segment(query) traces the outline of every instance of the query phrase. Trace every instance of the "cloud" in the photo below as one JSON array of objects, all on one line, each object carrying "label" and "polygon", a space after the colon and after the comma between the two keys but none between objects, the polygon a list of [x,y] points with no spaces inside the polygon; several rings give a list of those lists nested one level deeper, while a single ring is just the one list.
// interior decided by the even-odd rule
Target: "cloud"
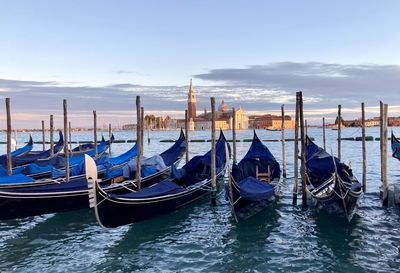
[{"label": "cloud", "polygon": [[272,90],[278,94],[280,90],[291,96],[297,91],[303,91],[305,99],[308,97],[314,98],[313,103],[323,107],[340,104],[355,105],[363,101],[368,104],[376,104],[380,99],[389,102],[398,100],[398,95],[400,83],[400,65],[379,65],[373,64],[351,65],[332,64],[313,62],[304,63],[286,62],[281,62],[264,65],[255,65],[242,68],[232,68],[214,69],[206,73],[193,76],[199,79],[230,85],[250,86]]},{"label": "cloud", "polygon": [[[389,104],[390,115],[400,115],[400,107],[391,104],[397,102],[400,83],[400,66],[392,65],[347,65],[316,63],[295,63],[287,62],[238,68],[215,69],[203,74],[195,75],[195,78],[207,81],[213,84],[209,86],[198,86],[194,83],[197,94],[197,111],[202,112],[204,107],[210,108],[210,97],[215,96],[218,104],[222,99],[231,106],[242,107],[250,113],[279,112],[280,104],[285,104],[288,113],[293,114],[296,90],[304,91],[305,115],[310,120],[317,120],[321,117],[333,118],[336,114],[336,105],[342,104],[345,118],[359,117],[360,102],[366,102],[368,116],[376,115],[379,99]],[[120,124],[135,121],[135,96],[140,94],[144,110],[151,113],[182,117],[187,104],[188,86],[147,86],[126,82],[116,83],[104,86],[86,86],[82,84],[53,81],[25,81],[0,79],[0,98],[10,97],[14,122],[14,126],[33,128],[51,114],[60,116],[62,112],[62,99],[67,99],[69,112],[75,126],[91,126],[92,110],[97,110],[99,116],[103,116],[105,121]],[[4,107],[0,107],[0,114],[4,117]]]}]

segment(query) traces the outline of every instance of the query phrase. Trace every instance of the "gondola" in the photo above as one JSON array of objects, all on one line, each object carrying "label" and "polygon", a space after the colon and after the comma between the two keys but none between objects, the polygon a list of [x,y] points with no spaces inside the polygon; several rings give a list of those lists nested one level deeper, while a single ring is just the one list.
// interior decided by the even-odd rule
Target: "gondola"
[{"label": "gondola", "polygon": [[311,139],[307,137],[306,156],[306,175],[307,173],[306,189],[314,203],[332,213],[344,215],[347,219],[350,222],[356,210],[358,201],[363,194],[361,184],[353,174],[351,168],[342,162],[337,158],[331,155],[321,148],[316,145]]},{"label": "gondola", "polygon": [[[44,159],[40,159],[28,164],[21,166],[15,167],[13,170],[13,175],[22,174],[30,177],[36,180],[46,178],[56,178],[65,176],[65,167],[66,163],[65,154],[59,152],[57,155]],[[69,163],[71,172],[77,174],[82,167],[84,160],[84,153],[75,153],[69,155]],[[101,159],[107,157],[103,157],[107,150],[110,142],[103,139],[98,146],[97,152],[97,156]],[[84,152],[92,157],[96,156],[94,149],[90,149]],[[2,176],[6,176],[7,172],[5,168],[0,166],[0,173]],[[2,188],[2,183],[0,178],[0,188]],[[126,152],[131,155],[132,151],[131,151]],[[59,151],[59,148],[56,148],[56,151]]]},{"label": "gondola", "polygon": [[[85,154],[89,152],[94,152],[94,143],[84,143],[86,144],[81,144],[71,150],[70,149],[70,154],[73,155],[81,155]],[[113,134],[112,134],[109,140],[106,141],[103,135],[99,144],[98,145],[98,149],[103,146],[105,146],[107,150],[109,146],[109,145],[114,142],[115,138]]]},{"label": "gondola", "polygon": [[[143,189],[123,194],[114,194],[106,191],[100,187],[97,181],[97,174],[96,167],[93,161],[90,157],[86,157],[86,173],[89,191],[89,199],[90,207],[94,208],[95,213],[98,223],[105,228],[112,228],[140,221],[163,214],[170,212],[186,205],[210,193],[211,179],[211,152],[201,156],[195,156],[180,169],[174,168],[169,178]],[[229,154],[228,144],[221,132],[220,137],[216,144],[216,172],[218,180],[222,179],[228,162]]]},{"label": "gondola", "polygon": [[[88,208],[88,192],[87,183],[85,175],[81,175],[76,177],[72,177],[68,182],[63,178],[34,181],[27,186],[26,182],[24,186],[4,189],[0,189],[0,220],[19,218],[57,212]],[[182,131],[180,137],[170,148],[159,155],[163,160],[166,166],[162,169],[158,169],[142,178],[142,186],[150,185],[160,180],[169,175],[171,167],[179,163],[186,149],[184,136]],[[130,180],[122,183],[125,164],[116,169],[107,171],[99,185],[107,192],[119,193],[124,192],[129,192],[137,188],[135,180]],[[120,162],[123,158],[119,158]]]},{"label": "gondola", "polygon": [[391,139],[391,144],[392,152],[392,156],[397,159],[400,160],[400,142],[396,137],[392,130]]},{"label": "gondola", "polygon": [[[60,130],[59,135],[59,140],[53,148],[53,156],[51,154],[51,150],[39,151],[30,151],[22,155],[15,157],[12,158],[12,166],[14,170],[13,171],[17,169],[22,166],[25,166],[36,161],[44,160],[51,159],[49,158],[56,156],[63,148],[64,142],[63,135]],[[7,160],[2,160],[2,158],[0,158],[0,163],[3,167],[7,168]]]},{"label": "gondola", "polygon": [[[26,145],[11,152],[11,157],[23,156],[24,155],[28,153],[32,150],[33,146],[33,140],[31,135],[30,134],[28,143]],[[0,156],[0,162],[6,162],[7,158],[6,160],[7,155],[5,154]]]},{"label": "gondola", "polygon": [[281,171],[280,170],[280,166],[273,155],[269,150],[266,145],[263,144],[254,130],[253,140],[248,151],[241,161],[237,165],[235,161],[233,164],[229,182],[226,186],[226,196],[233,208],[234,214],[239,214],[249,207],[258,207],[260,208],[264,206],[274,199],[276,187],[279,184]]}]

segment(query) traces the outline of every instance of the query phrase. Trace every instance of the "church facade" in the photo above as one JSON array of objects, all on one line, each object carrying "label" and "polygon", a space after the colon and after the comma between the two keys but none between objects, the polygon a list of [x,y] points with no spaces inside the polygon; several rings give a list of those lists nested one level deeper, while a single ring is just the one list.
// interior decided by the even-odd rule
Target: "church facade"
[{"label": "church facade", "polygon": [[[248,116],[243,108],[236,109],[235,112],[222,100],[222,101],[218,108],[218,111],[216,111],[216,129],[220,129],[225,130],[232,129],[233,125],[233,115],[235,115],[235,126],[237,130],[244,130],[248,129]],[[188,95],[188,110],[189,126],[189,130],[211,130],[211,112],[208,112],[206,107],[201,115],[197,115],[196,110],[196,92],[192,84],[192,79],[190,83]]]}]

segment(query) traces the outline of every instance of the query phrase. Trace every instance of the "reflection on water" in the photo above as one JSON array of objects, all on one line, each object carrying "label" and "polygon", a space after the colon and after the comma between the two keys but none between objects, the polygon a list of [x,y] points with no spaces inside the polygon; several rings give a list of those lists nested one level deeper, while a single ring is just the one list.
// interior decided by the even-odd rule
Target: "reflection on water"
[{"label": "reflection on water", "polygon": [[[210,206],[210,199],[206,197],[178,211],[139,223],[111,230],[103,230],[97,225],[92,211],[84,210],[0,222],[0,272],[69,272],[78,270],[82,272],[269,272],[397,272],[400,267],[400,209],[393,207],[383,209],[378,195],[380,186],[379,141],[367,142],[367,193],[361,201],[359,209],[351,223],[310,207],[306,210],[291,205],[291,195],[293,171],[293,142],[286,142],[288,181],[282,197],[248,219],[236,222],[230,214],[230,208],[222,193],[218,197],[218,206]],[[164,132],[150,132],[151,143],[145,142],[145,155],[150,156],[166,149],[172,144],[158,141],[162,139],[177,139],[179,131]],[[345,162],[351,161],[355,173],[361,179],[361,142],[343,141],[342,156]],[[391,183],[400,181],[400,161],[388,158],[389,179]],[[210,143],[190,143],[190,156],[206,152],[210,147]],[[327,130],[327,149],[335,152],[337,132]],[[279,142],[266,142],[272,153],[281,161],[281,147]],[[258,136],[263,140],[280,138],[280,132],[258,131]],[[250,142],[238,142],[238,160],[244,155],[250,145]],[[113,155],[129,150],[130,144],[113,144]],[[190,132],[191,139],[210,139],[210,132]],[[360,129],[344,128],[343,137],[360,136]],[[321,143],[321,129],[310,128],[307,133]],[[116,139],[135,138],[135,132],[115,132]],[[73,133],[73,139],[92,139],[91,133]],[[252,131],[239,131],[238,139],[248,139],[252,137]],[[379,136],[378,128],[367,128],[367,135]],[[27,134],[18,134],[19,142],[27,139]],[[293,138],[293,131],[287,130],[287,138]],[[40,133],[34,133],[33,137],[37,140],[41,138]],[[231,132],[226,132],[227,139],[231,138]],[[4,144],[0,149],[0,153],[5,151]],[[394,132],[400,135],[400,130],[395,128]],[[34,149],[42,149],[37,144]],[[0,140],[5,139],[2,133]]]}]

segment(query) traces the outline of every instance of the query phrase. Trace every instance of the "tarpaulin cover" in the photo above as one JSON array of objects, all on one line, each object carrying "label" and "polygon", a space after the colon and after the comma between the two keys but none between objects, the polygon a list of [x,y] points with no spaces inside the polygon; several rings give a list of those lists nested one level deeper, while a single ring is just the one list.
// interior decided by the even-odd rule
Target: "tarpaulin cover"
[{"label": "tarpaulin cover", "polygon": [[[15,157],[22,155],[32,150],[33,146],[33,141],[31,135],[29,141],[25,146],[24,146],[11,152],[11,156],[12,158]],[[5,154],[0,156],[0,164],[4,166],[8,165],[7,164],[7,155]]]},{"label": "tarpaulin cover", "polygon": [[110,158],[112,165],[114,166],[122,164],[126,162],[132,158],[136,156],[137,156],[137,145],[135,144],[131,149],[124,153],[118,156]]},{"label": "tarpaulin cover", "polygon": [[332,156],[323,149],[319,147],[308,138],[306,149],[306,163],[307,171],[311,177],[312,176],[317,177],[321,179],[329,179],[335,171],[335,164],[339,175],[342,175],[343,169],[343,165],[338,158]]},{"label": "tarpaulin cover", "polygon": [[23,174],[15,174],[11,176],[4,176],[0,177],[0,184],[17,184],[29,182],[34,182],[35,180]]},{"label": "tarpaulin cover", "polygon": [[[168,194],[172,194],[181,192],[186,190],[184,188],[168,180],[164,180],[149,187],[141,189],[140,191],[136,192],[132,192],[125,194],[121,195],[117,195],[119,199],[120,198],[129,198],[133,199],[138,198],[147,198],[152,197],[163,196]],[[114,194],[110,194],[111,198]]]},{"label": "tarpaulin cover", "polygon": [[270,167],[270,171],[272,176],[272,180],[280,178],[280,166],[272,154],[269,150],[266,145],[264,145],[258,137],[254,131],[254,135],[252,143],[248,151],[242,160],[238,164],[234,164],[232,170],[233,177],[235,178],[235,181],[240,181],[248,177],[256,177],[256,164],[258,167],[258,171],[261,173],[268,173],[268,166]]},{"label": "tarpaulin cover", "polygon": [[[36,161],[36,160],[49,158],[51,154],[51,149],[44,151],[32,151],[24,155],[17,157],[12,158],[12,166],[19,166],[28,164]],[[59,133],[59,139],[58,143],[54,146],[54,154],[56,154],[62,150],[63,149],[64,141],[61,131]],[[0,163],[3,165],[7,165],[6,161],[2,162],[0,157]]]},{"label": "tarpaulin cover", "polygon": [[[168,167],[164,163],[163,159],[160,155],[156,155],[150,158],[141,157],[142,177],[146,176],[147,173],[154,173],[163,170]],[[136,170],[137,158],[134,158],[128,162],[123,168],[123,176],[129,179],[130,178],[134,178],[135,176]]]},{"label": "tarpaulin cover", "polygon": [[248,177],[238,182],[240,189],[240,194],[242,198],[250,201],[254,201],[256,202],[270,199],[274,194],[274,188],[272,185],[265,182],[262,182],[253,177]]},{"label": "tarpaulin cover", "polygon": [[166,166],[171,166],[178,158],[182,156],[186,149],[186,146],[185,137],[182,130],[181,130],[179,139],[167,150],[160,154]]}]

